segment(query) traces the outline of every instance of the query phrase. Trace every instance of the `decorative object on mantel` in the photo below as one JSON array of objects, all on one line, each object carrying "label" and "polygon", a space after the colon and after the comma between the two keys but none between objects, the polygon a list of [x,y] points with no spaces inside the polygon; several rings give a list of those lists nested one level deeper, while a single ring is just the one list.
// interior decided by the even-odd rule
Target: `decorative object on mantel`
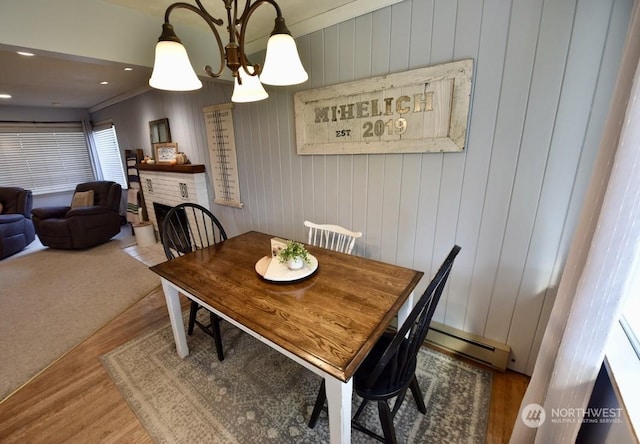
[{"label": "decorative object on mantel", "polygon": [[172,142],[168,118],[164,118],[149,122],[150,133],[151,147],[154,148],[155,144],[159,143],[163,143]]},{"label": "decorative object on mantel", "polygon": [[176,155],[176,164],[179,165],[185,164],[189,164],[190,162],[186,154],[182,152],[178,152]]},{"label": "decorative object on mantel", "polygon": [[141,164],[145,164],[152,165],[156,163],[154,159],[150,156],[146,155],[140,162]]},{"label": "decorative object on mantel", "polygon": [[298,155],[319,154],[417,153],[424,152],[459,152],[465,150],[473,70],[473,60],[469,59],[404,72],[298,92],[294,97],[297,150]]},{"label": "decorative object on mantel", "polygon": [[154,144],[155,160],[158,164],[168,164],[175,165],[177,162],[176,158],[178,151],[178,143],[158,143]]},{"label": "decorative object on mantel", "polygon": [[[193,70],[185,49],[169,21],[169,17],[174,9],[182,8],[196,13],[208,24],[216,39],[220,56],[220,64],[217,73],[208,65],[204,69],[210,77],[217,78],[222,75],[225,65],[231,70],[235,85],[232,100],[246,102],[262,100],[269,97],[261,83],[282,86],[293,85],[305,82],[308,76],[300,60],[295,42],[286,26],[280,8],[274,0],[245,0],[244,10],[238,6],[238,0],[224,0],[228,24],[222,19],[215,18],[205,9],[200,1],[196,0],[197,7],[185,2],[172,3],[166,10],[161,35],[156,46],[154,68],[148,84],[154,88],[177,91],[187,91],[201,88],[202,84]],[[251,15],[265,2],[274,7],[276,15],[274,28],[268,41],[264,65],[252,64],[245,53],[244,45],[246,28]],[[217,26],[222,27],[228,31],[228,42],[224,47]],[[238,11],[242,12],[238,18]]]},{"label": "decorative object on mantel", "polygon": [[[161,164],[178,165],[190,164],[191,163],[186,154],[182,152],[177,152],[175,155],[175,162],[171,161],[167,162],[158,162],[150,156],[145,156],[141,159],[139,163],[144,164],[153,165],[157,163]],[[176,148],[177,150],[177,143]]]},{"label": "decorative object on mantel", "polygon": [[204,116],[206,125],[209,153],[212,165],[211,178],[214,185],[215,203],[240,208],[244,207],[240,199],[237,160],[232,111],[233,103],[203,107]]}]

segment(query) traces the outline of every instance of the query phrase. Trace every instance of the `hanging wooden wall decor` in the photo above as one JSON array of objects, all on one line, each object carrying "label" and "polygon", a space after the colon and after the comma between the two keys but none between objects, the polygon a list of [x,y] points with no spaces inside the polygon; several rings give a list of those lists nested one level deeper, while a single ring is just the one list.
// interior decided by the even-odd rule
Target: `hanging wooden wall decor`
[{"label": "hanging wooden wall decor", "polygon": [[220,204],[239,208],[243,207],[240,197],[235,139],[232,115],[232,102],[227,104],[208,106],[203,109],[206,125],[210,159],[212,166],[211,170],[215,196],[214,202]]},{"label": "hanging wooden wall decor", "polygon": [[455,152],[463,151],[466,145],[467,125],[470,107],[473,67],[473,60],[469,59],[404,72],[298,92],[294,96],[297,150],[298,154],[355,154],[378,153]]}]

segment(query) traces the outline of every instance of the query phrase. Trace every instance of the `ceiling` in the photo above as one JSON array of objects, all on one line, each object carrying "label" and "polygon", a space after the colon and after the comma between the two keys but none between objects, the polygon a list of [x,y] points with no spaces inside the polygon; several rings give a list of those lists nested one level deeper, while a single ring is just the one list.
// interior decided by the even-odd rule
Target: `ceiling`
[{"label": "ceiling", "polygon": [[[0,99],[0,105],[98,109],[122,98],[148,90],[148,79],[151,74],[151,67],[96,59],[22,46],[5,44],[0,40],[0,94],[11,94],[12,99]],[[297,37],[401,0],[277,0],[293,36]],[[268,36],[273,28],[274,13],[271,8],[260,6],[251,17],[246,37],[249,54],[264,49]],[[157,29],[159,35],[165,9],[176,0],[99,0],[109,7],[118,7],[122,11],[131,10],[131,16],[151,16],[157,19]],[[180,36],[179,25],[208,32],[213,51],[215,51],[215,41],[205,22],[195,13],[177,8],[171,15],[171,22]],[[214,17],[226,17],[223,1],[203,0],[204,5]],[[18,55],[17,50],[30,51],[35,55],[31,57]],[[51,37],[44,33],[38,33],[40,39]],[[222,35],[223,45],[228,40]],[[55,26],[47,32],[55,32]],[[104,80],[109,84],[101,84]]]},{"label": "ceiling", "polygon": [[[32,57],[22,56],[15,51],[25,49],[0,45],[0,93],[10,94],[13,98],[6,100],[0,100],[0,105],[44,107],[83,108],[89,109],[124,95],[131,95],[148,89],[147,83],[151,73],[151,68],[78,57],[38,50],[29,50],[36,55]],[[102,81],[108,81],[107,85],[101,85]],[[134,68],[125,72],[124,68]]]}]

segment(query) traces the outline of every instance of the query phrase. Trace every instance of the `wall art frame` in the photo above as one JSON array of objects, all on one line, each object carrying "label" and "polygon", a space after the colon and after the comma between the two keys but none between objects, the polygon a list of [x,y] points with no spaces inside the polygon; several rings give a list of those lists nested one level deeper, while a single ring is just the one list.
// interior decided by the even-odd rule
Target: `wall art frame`
[{"label": "wall art frame", "polygon": [[472,58],[453,62],[298,92],[294,96],[297,154],[302,155],[335,154],[417,153],[440,152],[462,152],[467,144],[467,129],[471,106],[472,81],[474,65]]}]

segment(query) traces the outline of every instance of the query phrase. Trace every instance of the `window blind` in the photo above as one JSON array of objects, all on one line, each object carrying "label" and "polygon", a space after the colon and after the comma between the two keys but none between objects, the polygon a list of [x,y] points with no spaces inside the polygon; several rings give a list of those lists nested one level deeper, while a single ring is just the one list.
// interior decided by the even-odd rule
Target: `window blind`
[{"label": "window blind", "polygon": [[16,186],[31,190],[36,195],[74,190],[76,184],[94,180],[89,154],[82,126],[78,124],[42,124],[4,125],[0,126],[0,186]]},{"label": "window blind", "polygon": [[127,189],[127,184],[116,134],[115,127],[111,124],[107,125],[95,125],[93,133],[94,141],[100,167],[102,173],[103,179],[119,183],[123,189]]}]

